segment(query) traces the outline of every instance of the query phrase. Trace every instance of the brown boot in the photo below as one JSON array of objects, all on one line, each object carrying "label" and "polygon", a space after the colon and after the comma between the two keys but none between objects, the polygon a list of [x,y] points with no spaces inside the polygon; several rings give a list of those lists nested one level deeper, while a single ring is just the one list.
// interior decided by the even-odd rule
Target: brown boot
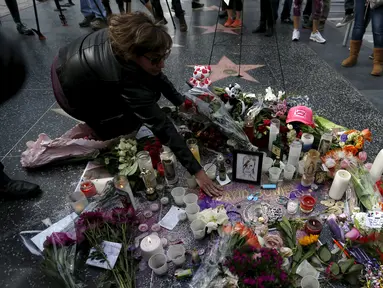
[{"label": "brown boot", "polygon": [[184,15],[181,15],[179,18],[180,27],[180,31],[182,32],[186,32],[188,28],[186,22]]},{"label": "brown boot", "polygon": [[383,58],[383,48],[374,48],[373,53],[374,51],[373,69],[371,73],[371,75],[376,76],[381,76],[382,74],[383,66],[382,68]]},{"label": "brown boot", "polygon": [[356,40],[351,40],[350,43],[350,56],[343,61],[342,64],[343,67],[350,67],[354,66],[357,62],[358,57],[362,43],[362,41]]}]

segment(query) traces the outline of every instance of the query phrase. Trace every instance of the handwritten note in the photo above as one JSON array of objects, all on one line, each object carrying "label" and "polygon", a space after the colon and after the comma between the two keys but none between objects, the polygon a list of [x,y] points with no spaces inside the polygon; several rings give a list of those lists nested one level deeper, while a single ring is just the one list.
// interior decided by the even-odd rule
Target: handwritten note
[{"label": "handwritten note", "polygon": [[107,241],[103,241],[101,244],[104,254],[106,257],[106,259],[102,259],[105,257],[101,257],[100,259],[91,259],[92,254],[97,251],[96,248],[92,248],[90,251],[89,257],[86,262],[86,264],[97,267],[109,270],[113,269],[117,261],[120,252],[123,244],[119,243],[111,242]]}]

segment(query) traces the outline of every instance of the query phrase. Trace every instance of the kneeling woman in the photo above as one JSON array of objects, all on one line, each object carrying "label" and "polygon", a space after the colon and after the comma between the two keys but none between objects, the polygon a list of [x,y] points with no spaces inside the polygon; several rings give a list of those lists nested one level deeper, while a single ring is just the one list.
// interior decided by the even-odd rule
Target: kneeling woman
[{"label": "kneeling woman", "polygon": [[116,15],[111,20],[109,29],[103,29],[80,38],[60,50],[52,66],[51,74],[54,93],[58,103],[68,114],[87,123],[102,140],[128,134],[136,130],[143,124],[152,130],[164,145],[169,146],[183,166],[194,176],[202,189],[209,195],[219,195],[221,191],[207,176],[170,120],[157,104],[162,94],[176,106],[182,105],[185,99],[162,72],[164,62],[169,55],[172,44],[171,38],[163,26],[155,24],[151,18],[143,13]]}]

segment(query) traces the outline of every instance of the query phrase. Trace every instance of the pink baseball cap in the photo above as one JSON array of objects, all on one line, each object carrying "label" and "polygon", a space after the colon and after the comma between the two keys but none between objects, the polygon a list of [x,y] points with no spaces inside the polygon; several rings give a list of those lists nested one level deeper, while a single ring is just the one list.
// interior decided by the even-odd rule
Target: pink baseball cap
[{"label": "pink baseball cap", "polygon": [[299,122],[303,123],[307,125],[312,125],[314,124],[313,119],[313,113],[311,109],[305,106],[296,106],[294,107],[293,107],[289,110],[287,118],[286,123],[295,122]]}]

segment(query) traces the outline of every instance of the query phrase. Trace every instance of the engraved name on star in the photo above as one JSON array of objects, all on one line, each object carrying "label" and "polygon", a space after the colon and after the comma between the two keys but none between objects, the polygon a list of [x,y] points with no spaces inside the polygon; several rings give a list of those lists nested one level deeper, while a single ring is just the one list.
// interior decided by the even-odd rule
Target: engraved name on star
[{"label": "engraved name on star", "polygon": [[[225,56],[223,56],[217,64],[210,64],[212,72],[210,79],[213,82],[227,78],[233,76],[237,76],[239,71],[239,65],[233,63],[230,59]],[[258,83],[259,82],[246,72],[255,69],[260,68],[266,65],[254,64],[241,64],[240,75],[241,73],[242,79],[249,81]],[[194,65],[188,65],[188,67],[193,67],[201,64],[196,64]]]}]

